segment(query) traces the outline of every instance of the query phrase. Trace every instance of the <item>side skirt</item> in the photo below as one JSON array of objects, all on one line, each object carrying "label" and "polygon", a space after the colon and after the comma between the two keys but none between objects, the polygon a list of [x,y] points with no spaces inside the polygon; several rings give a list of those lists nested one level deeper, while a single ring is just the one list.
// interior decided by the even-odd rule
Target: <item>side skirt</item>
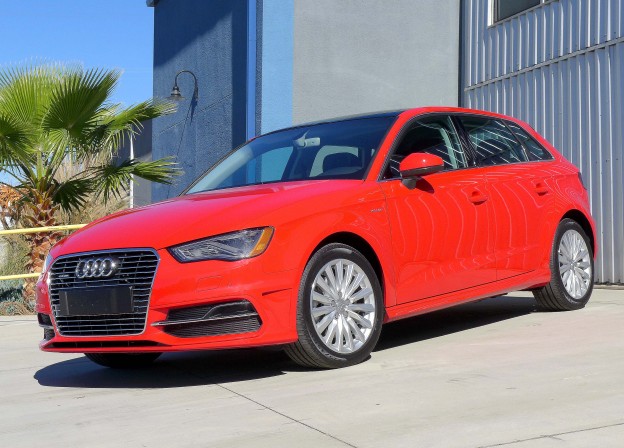
[{"label": "side skirt", "polygon": [[467,303],[515,291],[530,289],[548,283],[551,275],[549,270],[542,269],[517,276],[467,289],[421,300],[411,302],[387,308],[385,322],[393,321],[439,310],[463,303]]}]

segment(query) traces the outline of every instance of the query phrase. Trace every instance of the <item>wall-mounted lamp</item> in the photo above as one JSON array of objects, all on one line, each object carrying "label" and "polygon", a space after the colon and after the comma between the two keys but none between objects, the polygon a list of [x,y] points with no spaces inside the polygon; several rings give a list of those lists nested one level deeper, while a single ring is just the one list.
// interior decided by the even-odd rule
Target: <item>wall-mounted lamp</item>
[{"label": "wall-mounted lamp", "polygon": [[179,101],[184,99],[179,89],[177,81],[180,74],[184,73],[188,73],[193,77],[194,81],[194,90],[192,100],[198,101],[198,83],[197,78],[194,73],[188,70],[180,70],[176,75],[174,80],[174,84],[169,98],[172,100]]}]

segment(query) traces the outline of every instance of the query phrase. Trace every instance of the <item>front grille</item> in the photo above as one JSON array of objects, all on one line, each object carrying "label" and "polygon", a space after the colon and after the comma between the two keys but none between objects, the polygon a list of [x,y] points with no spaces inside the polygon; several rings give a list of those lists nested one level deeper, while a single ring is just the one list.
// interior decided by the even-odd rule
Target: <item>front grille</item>
[{"label": "front grille", "polygon": [[[104,251],[61,257],[54,262],[50,270],[50,300],[58,331],[62,336],[105,336],[136,335],[142,333],[145,327],[152,285],[159,259],[154,250],[136,250]],[[125,314],[81,316],[59,316],[59,310],[60,304],[59,291],[65,289],[114,287],[115,286],[131,286],[133,298],[133,312]],[[76,267],[80,261],[90,259],[95,256],[100,257],[113,256],[119,260],[119,269],[112,277],[103,279],[99,278],[81,279],[76,277]]]}]

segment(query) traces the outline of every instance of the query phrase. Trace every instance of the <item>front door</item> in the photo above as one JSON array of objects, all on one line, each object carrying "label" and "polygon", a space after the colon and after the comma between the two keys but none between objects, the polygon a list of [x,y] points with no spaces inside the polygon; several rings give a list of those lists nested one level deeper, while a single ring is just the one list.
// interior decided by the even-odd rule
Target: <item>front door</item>
[{"label": "front door", "polygon": [[[495,262],[493,255],[492,216],[488,190],[483,169],[471,167],[469,157],[464,153],[452,120],[448,116],[435,115],[415,120],[397,143],[389,158],[381,185],[387,199],[397,280],[397,304],[423,299],[495,281],[496,277]],[[403,158],[414,151],[439,155],[445,161],[445,170],[423,177],[411,188],[401,181],[398,167]]]}]

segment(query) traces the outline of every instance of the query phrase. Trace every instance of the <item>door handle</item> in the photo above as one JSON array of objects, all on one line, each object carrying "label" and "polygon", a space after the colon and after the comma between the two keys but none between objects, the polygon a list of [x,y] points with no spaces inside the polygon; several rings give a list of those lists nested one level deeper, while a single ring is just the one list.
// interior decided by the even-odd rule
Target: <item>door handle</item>
[{"label": "door handle", "polygon": [[539,195],[544,195],[548,193],[550,191],[548,187],[544,182],[540,181],[539,181],[534,184],[535,192]]},{"label": "door handle", "polygon": [[469,200],[475,204],[479,204],[484,202],[488,200],[488,196],[484,194],[481,191],[477,190],[473,190],[469,197]]}]

